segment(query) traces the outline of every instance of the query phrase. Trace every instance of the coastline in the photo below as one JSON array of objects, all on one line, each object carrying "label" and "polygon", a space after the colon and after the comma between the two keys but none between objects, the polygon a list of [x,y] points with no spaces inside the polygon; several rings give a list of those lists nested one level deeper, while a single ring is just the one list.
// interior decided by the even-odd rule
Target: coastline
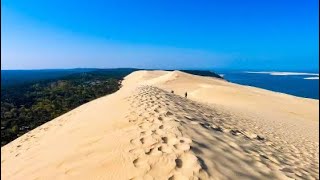
[{"label": "coastline", "polygon": [[[193,178],[212,179],[211,174],[219,179],[239,177],[239,173],[245,177],[274,179],[293,178],[319,178],[318,166],[319,132],[318,125],[319,101],[278,93],[263,89],[235,84],[217,78],[197,76],[177,71],[170,72],[164,71],[136,71],[127,76],[122,82],[123,87],[114,93],[89,102],[33,130],[1,148],[1,177],[5,179],[32,179],[36,178],[59,179],[87,179],[91,177],[97,177],[105,179],[156,178]],[[188,98],[183,96],[187,90]]]},{"label": "coastline", "polygon": [[[282,75],[272,75],[268,72],[269,73],[246,73],[242,71],[235,71],[233,72],[222,72],[225,74],[224,78],[231,82],[238,84],[270,90],[274,92],[277,92],[295,96],[304,98],[319,99],[319,84],[318,77],[309,77],[312,75],[301,75],[304,74],[310,74],[308,73],[302,73],[298,75],[284,75],[283,72],[276,72]],[[294,73],[296,72],[291,72]]]},{"label": "coastline", "polygon": [[265,91],[278,94],[282,95],[291,96],[295,98],[299,98],[312,100],[318,101],[320,100],[315,98],[303,97],[299,96],[290,94],[284,92],[269,90],[270,89],[261,88],[256,86],[250,85],[246,85],[233,82],[229,81],[229,83],[232,83],[237,85],[244,86],[250,88],[254,88]]}]

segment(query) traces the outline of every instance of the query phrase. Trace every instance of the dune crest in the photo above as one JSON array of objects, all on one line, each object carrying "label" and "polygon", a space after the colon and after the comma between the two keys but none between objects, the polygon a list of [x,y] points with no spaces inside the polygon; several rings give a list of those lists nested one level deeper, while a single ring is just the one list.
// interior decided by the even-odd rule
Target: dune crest
[{"label": "dune crest", "polygon": [[[1,177],[7,179],[172,179],[319,179],[319,137],[318,122],[315,118],[319,104],[317,100],[310,100],[234,84],[215,78],[197,76],[177,71],[138,71],[127,76],[123,82],[123,86],[118,92],[87,103],[33,130],[1,148]],[[189,94],[188,98],[183,97],[185,91]]]}]

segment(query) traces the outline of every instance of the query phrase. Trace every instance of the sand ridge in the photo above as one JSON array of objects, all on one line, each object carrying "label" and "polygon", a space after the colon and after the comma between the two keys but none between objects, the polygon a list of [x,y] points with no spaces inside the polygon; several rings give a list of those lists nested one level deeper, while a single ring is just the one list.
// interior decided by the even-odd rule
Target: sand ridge
[{"label": "sand ridge", "polygon": [[[318,123],[314,118],[318,102],[311,100],[284,95],[254,88],[238,86],[219,79],[196,76],[176,71],[171,72],[163,71],[138,71],[127,76],[123,82],[123,87],[115,93],[87,103],[33,130],[1,148],[1,178],[8,179],[185,179],[319,179],[319,154]],[[309,109],[297,112],[298,116],[287,112],[287,108],[295,110],[302,106]],[[279,104],[271,102],[272,107],[266,106],[264,101],[268,98],[272,100],[276,98]],[[245,99],[260,101],[255,107],[251,107]],[[229,101],[230,92],[237,92],[233,102]],[[182,96],[187,90],[190,97],[186,98]],[[286,108],[280,108],[284,103],[288,104]],[[243,109],[242,105],[247,105],[248,109]],[[276,111],[269,116],[269,111]],[[209,94],[209,90],[214,90]]]},{"label": "sand ridge", "polygon": [[[230,114],[222,113],[215,109],[164,91],[151,86],[142,88],[143,90],[140,95],[134,97],[135,101],[139,99],[136,109],[142,108],[144,114],[140,114],[140,118],[146,120],[150,118],[146,115],[149,110],[150,116],[155,116],[159,118],[151,122],[150,125],[159,124],[158,129],[156,125],[147,134],[155,133],[164,128],[163,123],[159,123],[159,119],[169,124],[176,130],[175,139],[179,139],[182,135],[188,137],[189,145],[180,145],[177,140],[173,141],[175,148],[183,147],[195,154],[196,159],[202,169],[206,171],[209,175],[204,179],[229,179],[243,178],[248,179],[286,179],[289,177],[297,179],[302,177],[307,178],[317,177],[318,171],[318,162],[315,158],[317,152],[317,148],[313,148],[312,155],[308,156],[309,153],[303,153],[294,147],[290,147],[291,151],[285,148],[276,142],[271,142],[265,135],[253,133],[255,128],[249,125],[250,122],[241,122]],[[139,126],[144,127],[145,122],[142,120]],[[158,148],[162,148],[161,144],[156,143]],[[164,144],[169,137],[165,137]],[[161,112],[165,118],[158,114]],[[142,128],[142,134],[146,133]],[[191,179],[187,175],[186,179]],[[144,98],[147,94],[149,97]]]}]

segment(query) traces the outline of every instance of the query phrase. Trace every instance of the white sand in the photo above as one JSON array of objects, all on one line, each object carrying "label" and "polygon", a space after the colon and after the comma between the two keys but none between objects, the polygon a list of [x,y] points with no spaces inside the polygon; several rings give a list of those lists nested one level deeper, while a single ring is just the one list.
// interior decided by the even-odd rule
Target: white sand
[{"label": "white sand", "polygon": [[[87,103],[39,127],[1,148],[1,178],[6,179],[185,179],[291,179],[319,179],[319,100],[301,98],[251,87],[242,86],[213,78],[196,76],[176,71],[172,72],[160,71],[139,71],[131,74],[123,81],[123,86],[118,92]],[[185,91],[188,91],[188,98],[183,98]],[[175,90],[173,95],[170,90]]]}]

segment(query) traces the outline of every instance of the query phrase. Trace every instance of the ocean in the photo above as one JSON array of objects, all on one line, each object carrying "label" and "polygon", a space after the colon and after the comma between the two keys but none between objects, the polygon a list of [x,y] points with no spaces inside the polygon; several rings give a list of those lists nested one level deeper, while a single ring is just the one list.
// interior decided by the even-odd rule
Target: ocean
[{"label": "ocean", "polygon": [[319,99],[319,72],[302,72],[304,73],[298,72],[299,73],[293,72],[270,72],[262,71],[258,72],[252,71],[225,71],[221,70],[216,72],[222,76],[227,80],[234,83],[245,85],[252,86],[269,90],[306,98]]},{"label": "ocean", "polygon": [[[319,99],[319,72],[266,72],[260,71],[218,70],[212,70],[212,72],[222,75],[224,79],[234,83],[252,86],[283,93],[290,94],[296,96],[308,98]],[[46,79],[52,79],[61,77],[75,73],[92,71],[97,69],[63,69],[59,70],[1,70],[1,87],[20,84]],[[205,70],[202,74],[209,76],[213,76],[209,73],[205,72],[209,70]],[[191,73],[197,74],[193,70]]]}]

